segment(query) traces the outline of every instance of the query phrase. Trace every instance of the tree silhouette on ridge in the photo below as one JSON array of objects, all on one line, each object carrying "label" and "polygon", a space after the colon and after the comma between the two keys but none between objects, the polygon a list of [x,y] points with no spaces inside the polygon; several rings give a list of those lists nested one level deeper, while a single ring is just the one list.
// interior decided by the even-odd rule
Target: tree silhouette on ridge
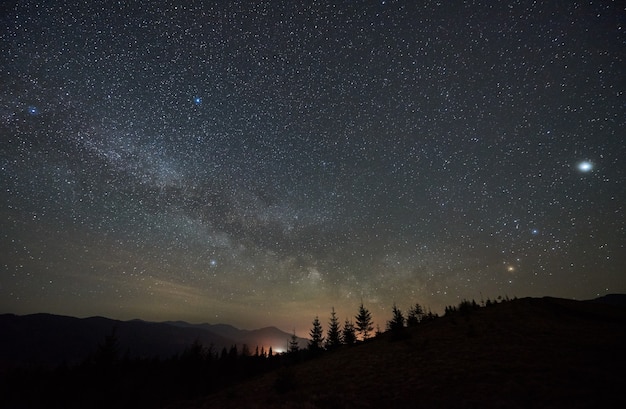
[{"label": "tree silhouette on ridge", "polygon": [[357,332],[361,335],[362,340],[368,339],[370,334],[373,330],[372,316],[368,309],[364,308],[363,302],[361,302],[358,315],[355,317],[356,321],[356,328]]}]

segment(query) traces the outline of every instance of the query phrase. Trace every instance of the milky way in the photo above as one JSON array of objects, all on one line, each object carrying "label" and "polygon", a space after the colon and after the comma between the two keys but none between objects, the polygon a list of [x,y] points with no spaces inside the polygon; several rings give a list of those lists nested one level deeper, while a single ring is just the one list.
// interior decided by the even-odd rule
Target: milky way
[{"label": "milky way", "polygon": [[354,316],[362,299],[382,325],[393,303],[404,309],[416,301],[438,312],[461,299],[551,295],[585,299],[611,292],[626,292],[625,96],[626,13],[621,2],[491,2],[380,1],[376,2],[206,1],[79,2],[5,1],[0,7],[0,247],[0,311],[17,313],[50,312],[78,316],[103,315],[116,318],[181,319],[196,322],[227,322],[246,328],[274,325],[306,332],[314,316],[326,317],[333,305],[341,318]]}]

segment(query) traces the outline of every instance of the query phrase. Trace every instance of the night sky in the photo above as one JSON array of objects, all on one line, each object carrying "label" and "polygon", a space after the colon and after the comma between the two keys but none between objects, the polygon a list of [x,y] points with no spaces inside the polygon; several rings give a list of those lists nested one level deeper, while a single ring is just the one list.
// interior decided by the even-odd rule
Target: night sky
[{"label": "night sky", "polygon": [[0,4],[0,312],[25,313],[46,312],[84,317],[96,314],[113,318],[228,323],[248,329],[271,325],[306,336],[316,314],[325,325],[333,305],[341,321],[356,314],[361,300],[383,328],[394,302],[403,310],[417,301],[436,312],[465,298],[552,296],[585,299],[626,290],[626,76],[626,12],[622,1],[134,1],[12,1]]}]

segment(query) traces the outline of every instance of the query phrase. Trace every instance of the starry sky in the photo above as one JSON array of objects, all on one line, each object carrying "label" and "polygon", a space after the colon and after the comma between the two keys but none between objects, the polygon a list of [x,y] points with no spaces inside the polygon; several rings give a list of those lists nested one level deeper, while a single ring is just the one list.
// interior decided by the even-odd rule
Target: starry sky
[{"label": "starry sky", "polygon": [[325,323],[333,305],[341,321],[356,314],[361,299],[382,328],[394,302],[403,310],[417,301],[436,312],[463,299],[546,295],[584,299],[626,290],[625,144],[626,126],[626,12],[622,1],[247,1],[11,1],[0,4],[0,312],[26,313],[47,312],[83,317],[101,314],[112,318],[227,323],[247,329],[274,325],[306,335],[316,314]]}]

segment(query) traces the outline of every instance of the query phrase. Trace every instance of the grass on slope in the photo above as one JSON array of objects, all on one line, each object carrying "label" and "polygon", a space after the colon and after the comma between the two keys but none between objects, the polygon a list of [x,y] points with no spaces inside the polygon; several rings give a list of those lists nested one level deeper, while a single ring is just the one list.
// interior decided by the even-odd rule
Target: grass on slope
[{"label": "grass on slope", "polygon": [[626,407],[625,376],[626,310],[604,305],[550,298],[536,299],[527,298],[499,304],[473,311],[468,315],[447,316],[406,331],[401,337],[388,333],[366,343],[326,353],[317,358],[291,365],[198,401],[186,403],[189,408],[416,408],[544,408]]}]

